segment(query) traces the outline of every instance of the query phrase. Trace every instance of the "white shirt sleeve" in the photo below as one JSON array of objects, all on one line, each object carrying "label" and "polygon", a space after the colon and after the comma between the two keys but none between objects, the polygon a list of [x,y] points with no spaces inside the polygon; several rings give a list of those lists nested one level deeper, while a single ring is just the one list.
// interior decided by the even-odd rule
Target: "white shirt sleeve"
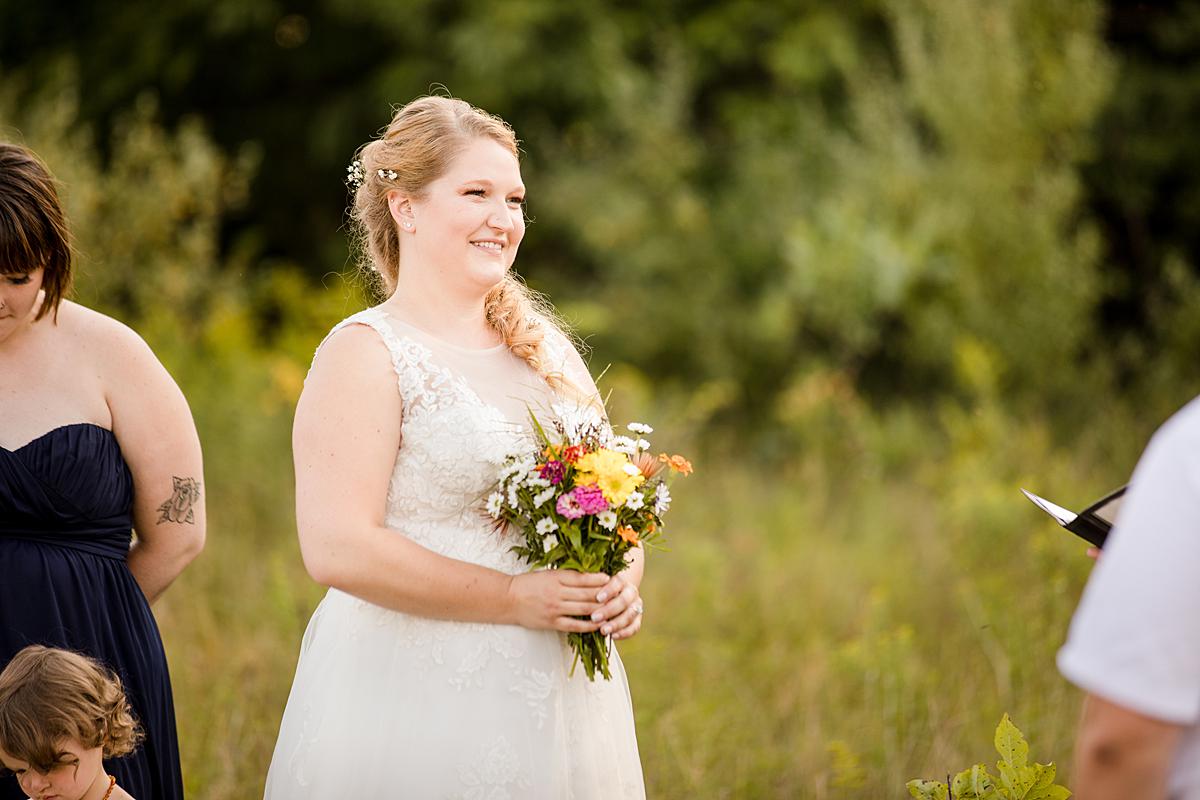
[{"label": "white shirt sleeve", "polygon": [[1191,724],[1200,721],[1200,400],[1194,400],[1166,423],[1151,440],[1132,477],[1129,492],[1072,621],[1067,642],[1057,655],[1060,672],[1080,688],[1137,712],[1172,723]]}]

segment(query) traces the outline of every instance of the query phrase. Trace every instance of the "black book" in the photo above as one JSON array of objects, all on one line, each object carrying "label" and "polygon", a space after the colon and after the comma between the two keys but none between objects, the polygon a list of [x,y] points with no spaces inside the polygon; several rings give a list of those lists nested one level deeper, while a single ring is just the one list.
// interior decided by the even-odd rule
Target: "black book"
[{"label": "black book", "polygon": [[1103,547],[1104,542],[1114,522],[1128,485],[1124,485],[1108,494],[1077,514],[1029,492],[1024,489],[1020,490],[1036,505],[1052,517],[1063,527],[1079,536],[1097,547]]}]

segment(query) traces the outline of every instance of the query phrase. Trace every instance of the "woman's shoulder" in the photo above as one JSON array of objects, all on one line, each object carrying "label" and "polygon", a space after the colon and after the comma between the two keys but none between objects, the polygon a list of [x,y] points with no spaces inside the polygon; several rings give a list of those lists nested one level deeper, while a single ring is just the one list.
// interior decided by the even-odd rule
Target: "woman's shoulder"
[{"label": "woman's shoulder", "polygon": [[132,346],[136,343],[145,344],[139,335],[128,325],[110,316],[73,301],[65,300],[59,306],[55,323],[66,335],[83,337],[100,348]]},{"label": "woman's shoulder", "polygon": [[368,376],[392,369],[390,350],[386,337],[387,329],[380,319],[376,309],[367,309],[350,316],[335,325],[320,343],[315,352],[310,375],[327,375],[343,378],[354,376]]},{"label": "woman's shoulder", "polygon": [[352,314],[334,325],[317,346],[314,359],[314,364],[321,353],[332,350],[344,356],[352,352],[378,353],[388,349],[387,336],[389,329],[385,322],[386,314],[375,306]]},{"label": "woman's shoulder", "polygon": [[70,340],[75,349],[91,368],[106,374],[115,371],[126,374],[162,368],[160,362],[144,339],[130,326],[110,316],[72,301],[65,301],[59,306],[56,324],[63,336]]}]

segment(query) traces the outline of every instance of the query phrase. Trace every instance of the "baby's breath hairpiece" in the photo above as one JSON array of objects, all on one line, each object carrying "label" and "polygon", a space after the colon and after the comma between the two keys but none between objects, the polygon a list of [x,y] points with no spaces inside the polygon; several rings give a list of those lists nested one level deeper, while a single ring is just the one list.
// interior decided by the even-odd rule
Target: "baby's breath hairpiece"
[{"label": "baby's breath hairpiece", "polygon": [[346,182],[351,189],[356,190],[362,185],[365,180],[365,172],[361,160],[355,159],[347,168],[347,173]]},{"label": "baby's breath hairpiece", "polygon": [[380,178],[385,178],[390,180],[394,180],[398,177],[398,173],[394,170],[390,169],[378,169],[377,173]]}]

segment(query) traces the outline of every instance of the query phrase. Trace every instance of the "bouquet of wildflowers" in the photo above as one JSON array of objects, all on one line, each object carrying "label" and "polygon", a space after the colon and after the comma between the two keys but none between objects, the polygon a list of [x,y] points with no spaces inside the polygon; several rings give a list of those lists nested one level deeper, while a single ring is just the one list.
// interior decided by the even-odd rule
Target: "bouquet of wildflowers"
[{"label": "bouquet of wildflowers", "polygon": [[[533,426],[539,447],[535,452],[508,457],[496,488],[486,502],[491,517],[512,527],[520,540],[511,548],[534,568],[565,569],[614,575],[627,567],[626,554],[639,543],[649,545],[662,534],[662,517],[672,501],[667,480],[675,474],[690,474],[692,466],[683,456],[652,455],[645,435],[652,433],[650,426],[632,422],[626,427],[632,436],[615,436],[600,420],[572,426],[558,423],[554,440],[533,417]],[[610,680],[607,639],[598,632],[567,634],[575,656],[572,669],[581,661],[589,679],[594,680],[597,671]]]}]

